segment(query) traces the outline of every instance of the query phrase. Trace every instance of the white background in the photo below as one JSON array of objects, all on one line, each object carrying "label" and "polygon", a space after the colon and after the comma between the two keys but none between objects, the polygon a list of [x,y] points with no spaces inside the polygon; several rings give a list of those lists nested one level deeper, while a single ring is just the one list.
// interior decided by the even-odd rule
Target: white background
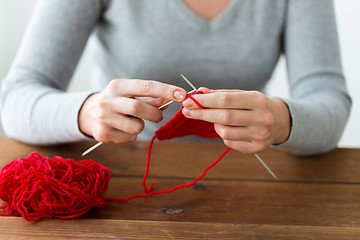
[{"label": "white background", "polygon": [[[348,87],[353,100],[353,104],[351,116],[342,138],[339,144],[342,147],[360,147],[360,129],[359,125],[360,121],[360,53],[360,0],[334,0],[341,46],[344,71]],[[0,83],[5,76],[15,55],[30,16],[37,0],[0,0]],[[281,60],[268,87],[269,94],[273,96],[288,96],[285,67],[284,61]],[[83,79],[88,79],[90,76],[91,61],[89,57],[88,51],[85,51],[75,75],[74,80],[70,88],[71,92],[81,89]],[[2,131],[0,126],[0,136]]]}]

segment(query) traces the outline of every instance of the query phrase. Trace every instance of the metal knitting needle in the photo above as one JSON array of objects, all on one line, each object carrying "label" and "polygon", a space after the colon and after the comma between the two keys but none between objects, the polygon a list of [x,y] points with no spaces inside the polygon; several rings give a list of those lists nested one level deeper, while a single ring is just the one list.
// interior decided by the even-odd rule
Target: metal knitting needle
[{"label": "metal knitting needle", "polygon": [[195,86],[182,74],[180,74],[185,81],[195,90],[193,91],[197,91],[197,87],[196,89]]},{"label": "metal knitting needle", "polygon": [[98,142],[98,143],[88,149],[82,153],[82,156],[85,156],[86,155],[95,149],[103,144],[103,142]]},{"label": "metal knitting needle", "polygon": [[[160,109],[161,109],[171,104],[172,102],[173,104],[173,101],[169,101],[169,102],[157,108]],[[198,91],[196,89],[188,92],[186,93],[188,94],[192,93],[196,91]]]},{"label": "metal knitting needle", "polygon": [[[103,142],[99,142],[97,143],[93,146],[88,149],[82,153],[82,156],[85,156],[86,155],[103,144]],[[192,93],[196,91],[197,91],[197,90],[191,82],[185,77],[181,74],[181,75],[183,78],[194,90],[191,91],[186,94],[188,94]],[[173,104],[173,101],[169,101],[169,102],[157,108],[160,109],[161,109],[171,104],[172,102]]]},{"label": "metal knitting needle", "polygon": [[267,170],[274,178],[275,179],[277,180],[277,177],[276,176],[271,170],[263,161],[257,154],[254,154],[254,155],[262,164]]},{"label": "metal knitting needle", "polygon": [[[186,94],[189,94],[197,91],[197,87],[196,89],[195,86],[182,74],[180,74],[182,78],[186,81],[187,84],[188,82],[188,85],[194,89]],[[158,109],[161,109],[166,106],[171,105],[169,104],[173,103],[173,101],[169,101],[169,102],[159,107]]]}]

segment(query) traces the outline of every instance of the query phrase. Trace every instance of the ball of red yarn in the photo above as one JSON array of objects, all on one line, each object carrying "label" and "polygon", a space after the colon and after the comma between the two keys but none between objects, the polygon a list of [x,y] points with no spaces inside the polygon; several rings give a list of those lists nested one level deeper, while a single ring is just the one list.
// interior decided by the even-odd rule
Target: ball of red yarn
[{"label": "ball of red yarn", "polygon": [[64,159],[58,156],[53,158],[43,157],[34,151],[26,158],[20,158],[9,163],[2,168],[0,172],[0,198],[6,202],[6,206],[0,207],[6,209],[6,213],[1,215],[22,215],[25,219],[29,221],[53,217],[62,219],[79,217],[85,214],[93,207],[103,207],[107,204],[102,196],[107,190],[111,175],[111,170],[92,160],[76,161],[72,159]]}]

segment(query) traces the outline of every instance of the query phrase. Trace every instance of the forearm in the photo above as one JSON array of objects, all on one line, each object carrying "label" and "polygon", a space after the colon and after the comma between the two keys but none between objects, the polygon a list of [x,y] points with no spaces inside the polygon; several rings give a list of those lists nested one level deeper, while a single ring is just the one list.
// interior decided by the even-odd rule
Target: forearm
[{"label": "forearm", "polygon": [[43,145],[64,143],[78,141],[88,138],[78,130],[78,112],[83,102],[90,93],[89,92],[73,93],[67,93],[49,88],[45,86],[28,84],[29,85],[14,86],[11,91],[8,91],[2,101],[1,115],[3,127],[5,132],[8,136],[30,144]]},{"label": "forearm", "polygon": [[289,138],[285,143],[278,146],[298,155],[309,155],[323,153],[335,148],[341,136],[349,115],[351,104],[351,100],[347,92],[345,80],[342,71],[341,61],[333,3],[331,0],[322,0],[316,1],[306,0],[302,1],[290,0],[288,6],[287,19],[284,31],[284,52],[286,56],[291,100],[284,99],[288,106],[292,117],[292,126]]},{"label": "forearm", "polygon": [[101,0],[82,1],[58,0],[49,1],[45,0],[39,0],[25,34],[15,60],[8,74],[3,82],[1,92],[1,116],[5,131],[9,136],[28,143],[37,144],[50,144],[77,141],[85,138],[78,128],[78,112],[83,102],[90,93],[65,93],[89,36],[96,25],[103,8]]},{"label": "forearm", "polygon": [[288,151],[294,154],[303,156],[324,153],[329,151],[336,147],[344,129],[349,116],[351,105],[351,100],[346,94],[342,95],[326,93],[310,98],[303,100],[284,100],[289,107],[292,118],[292,123],[291,132],[288,140],[282,144],[275,146]]}]

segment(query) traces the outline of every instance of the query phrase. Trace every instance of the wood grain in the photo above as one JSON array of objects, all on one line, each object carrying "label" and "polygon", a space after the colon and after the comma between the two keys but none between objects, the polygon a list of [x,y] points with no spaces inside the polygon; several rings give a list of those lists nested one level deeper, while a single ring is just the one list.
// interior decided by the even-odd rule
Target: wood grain
[{"label": "wood grain", "polygon": [[[237,224],[215,223],[176,222],[170,221],[142,221],[114,220],[78,219],[62,221],[51,219],[46,220],[36,223],[31,223],[24,221],[20,222],[13,216],[2,221],[0,227],[1,237],[8,240],[17,239],[31,240],[54,239],[142,239],[228,239],[264,239],[269,240],[290,239],[294,240],[313,239],[341,240],[351,239],[355,239],[354,236],[360,236],[360,228],[356,227],[329,227],[307,226],[274,225],[260,224]],[[17,225],[17,228],[3,227]]]},{"label": "wood grain", "polygon": [[[259,154],[267,164],[278,177],[278,181],[333,183],[360,183],[360,154],[358,149],[337,149],[327,154],[311,157],[296,157],[276,149],[271,149]],[[223,144],[215,143],[180,142],[156,142],[153,148],[150,175],[154,177],[187,178],[191,179],[198,175],[211,163],[217,159],[226,148]],[[85,159],[92,159],[112,169],[114,176],[143,176],[148,148],[148,142],[135,142],[137,143],[120,145],[106,144],[87,155]],[[212,179],[247,180],[274,180],[271,176],[253,155],[244,154],[231,150],[224,158],[207,176]],[[36,147],[23,144],[11,139],[0,137],[0,150],[2,154],[0,158],[0,166],[16,158],[25,156],[35,150],[41,154],[47,156],[59,155],[63,157],[70,157],[81,161],[81,153],[93,144],[93,142],[84,142],[52,147]]]},{"label": "wood grain", "polygon": [[[260,182],[236,181],[202,180],[199,186],[179,190],[170,194],[153,196],[143,199],[134,199],[126,203],[110,202],[104,209],[91,211],[87,216],[88,218],[115,219],[127,219],[136,220],[140,218],[144,220],[169,221],[211,222],[251,224],[309,225],[314,226],[344,226],[353,227],[360,226],[360,212],[354,209],[360,209],[360,186],[350,184],[324,184]],[[105,196],[122,197],[137,193],[142,193],[141,184],[141,179],[117,178],[112,179],[107,195]],[[178,184],[184,183],[183,179],[172,180],[166,179],[154,179],[154,190],[170,188]],[[174,212],[178,214],[170,214]]]},{"label": "wood grain", "polygon": [[[69,220],[47,219],[35,222],[28,222],[20,217],[0,217],[0,239],[141,239],[307,239],[360,239],[360,149],[337,149],[325,155],[303,158],[294,156],[276,149],[272,149],[259,154],[280,179],[275,182],[254,156],[232,151],[195,186],[164,195],[159,195],[141,199],[134,199],[126,203],[116,202],[109,202],[105,208],[92,210],[82,218]],[[154,146],[148,184],[153,181],[155,191],[171,188],[176,185],[189,182],[197,176],[227,148],[223,144],[213,143],[178,142],[156,142]],[[142,192],[141,180],[144,171],[148,146],[147,142],[120,145],[106,144],[86,157],[95,160],[111,168],[114,174],[106,196],[117,197],[124,197]],[[80,160],[81,152],[94,143],[88,142],[49,147],[39,147],[31,146],[6,138],[0,138],[0,167],[12,160],[36,151],[45,156],[59,155]]]}]

